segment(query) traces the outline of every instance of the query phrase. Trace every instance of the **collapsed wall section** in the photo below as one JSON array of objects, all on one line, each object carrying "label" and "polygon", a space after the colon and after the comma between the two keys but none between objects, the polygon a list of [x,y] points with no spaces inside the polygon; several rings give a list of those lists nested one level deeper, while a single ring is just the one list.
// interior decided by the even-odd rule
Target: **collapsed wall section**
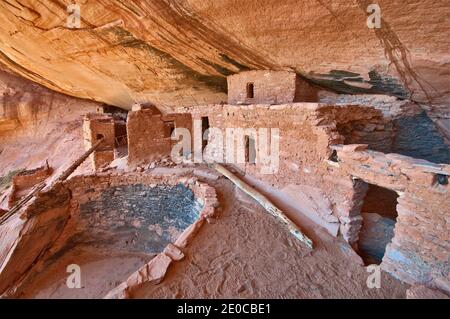
[{"label": "collapsed wall section", "polygon": [[11,208],[24,196],[28,194],[32,187],[46,180],[52,173],[53,169],[49,167],[48,163],[44,164],[46,165],[30,170],[25,170],[18,173],[12,178],[11,185],[8,196],[8,207]]}]

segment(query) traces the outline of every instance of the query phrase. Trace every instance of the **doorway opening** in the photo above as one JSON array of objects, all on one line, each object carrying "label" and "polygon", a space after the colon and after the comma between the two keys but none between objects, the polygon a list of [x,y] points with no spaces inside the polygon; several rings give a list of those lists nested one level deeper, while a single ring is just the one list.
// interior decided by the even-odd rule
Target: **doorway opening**
[{"label": "doorway opening", "polygon": [[175,129],[175,125],[174,121],[165,121],[164,124],[165,131],[164,132],[164,138],[171,138],[172,135]]},{"label": "doorway opening", "polygon": [[254,83],[247,83],[246,91],[247,93],[247,98],[252,98],[250,99],[254,98]]},{"label": "doorway opening", "polygon": [[398,194],[394,191],[372,184],[368,184],[368,189],[364,199],[361,211],[361,215],[363,219],[362,226],[359,234],[358,249],[358,253],[361,257],[366,265],[376,264],[380,265],[385,253],[386,247],[392,240],[394,236],[394,229],[398,214],[397,209]]},{"label": "doorway opening", "polygon": [[245,162],[251,164],[256,164],[256,142],[254,138],[249,136],[245,136]]},{"label": "doorway opening", "polygon": [[209,123],[209,118],[207,117],[203,117],[201,118],[202,128],[202,150],[205,150],[206,146],[207,146],[208,142],[209,135],[207,131],[210,128]]}]

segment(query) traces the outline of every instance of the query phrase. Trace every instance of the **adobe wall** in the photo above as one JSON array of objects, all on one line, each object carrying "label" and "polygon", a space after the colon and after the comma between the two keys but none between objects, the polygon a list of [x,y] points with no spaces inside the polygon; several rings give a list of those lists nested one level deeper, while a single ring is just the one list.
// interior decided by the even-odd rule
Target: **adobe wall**
[{"label": "adobe wall", "polygon": [[26,170],[15,175],[12,180],[11,187],[9,191],[8,202],[8,207],[11,208],[14,206],[18,199],[19,199],[23,196],[27,195],[31,188],[39,183],[44,181],[52,174],[53,170],[47,164],[32,170]]},{"label": "adobe wall", "polygon": [[113,117],[107,114],[95,113],[90,113],[85,115],[83,123],[83,131],[85,146],[86,150],[92,147],[99,139],[103,138],[103,141],[100,145],[90,156],[93,168],[96,170],[110,163],[114,160],[115,138],[115,125]]},{"label": "adobe wall", "polygon": [[181,127],[191,129],[191,116],[188,114],[168,114],[164,115],[152,108],[148,109],[144,109],[128,112],[127,128],[128,148],[128,165],[134,165],[144,163],[148,163],[156,159],[170,155],[174,143],[171,139],[172,130],[176,127]]},{"label": "adobe wall", "polygon": [[[448,231],[450,207],[450,187],[448,183],[448,177],[450,173],[450,165],[438,165],[422,160],[396,154],[385,154],[369,150],[363,151],[354,151],[350,145],[342,148],[338,147],[339,169],[349,175],[362,181],[396,191],[399,195],[397,208],[398,216],[393,240],[387,247],[382,264],[383,268],[397,277],[409,283],[426,283],[450,292],[450,236]],[[441,174],[442,184],[438,183],[437,174]],[[359,228],[352,228],[350,232],[358,232]],[[447,183],[444,180],[447,175]]]},{"label": "adobe wall", "polygon": [[[248,71],[233,75],[227,77],[228,89],[228,104],[257,104],[261,103],[274,104],[280,104],[296,102],[318,102],[318,90],[313,87],[293,72],[284,71],[256,70],[254,71]],[[254,97],[250,99],[247,95],[247,86],[249,83],[253,84],[253,89]]]}]

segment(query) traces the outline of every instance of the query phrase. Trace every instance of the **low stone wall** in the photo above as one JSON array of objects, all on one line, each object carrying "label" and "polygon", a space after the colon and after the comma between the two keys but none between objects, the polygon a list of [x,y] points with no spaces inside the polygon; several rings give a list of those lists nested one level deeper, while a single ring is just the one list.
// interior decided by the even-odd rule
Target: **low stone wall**
[{"label": "low stone wall", "polygon": [[46,163],[46,165],[30,170],[26,170],[19,173],[13,177],[11,187],[9,192],[8,201],[8,207],[11,208],[22,196],[26,195],[31,188],[39,183],[44,181],[52,174],[53,170]]}]

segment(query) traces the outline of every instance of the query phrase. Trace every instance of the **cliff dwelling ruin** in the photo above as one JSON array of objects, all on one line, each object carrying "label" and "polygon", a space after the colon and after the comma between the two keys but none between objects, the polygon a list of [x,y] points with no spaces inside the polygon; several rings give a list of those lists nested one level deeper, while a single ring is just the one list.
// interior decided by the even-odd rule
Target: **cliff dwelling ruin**
[{"label": "cliff dwelling ruin", "polygon": [[[177,37],[164,34],[167,52],[152,46],[158,40],[149,40],[128,29],[128,23],[120,20],[92,29],[113,51],[120,45],[128,58],[110,63],[97,48],[90,53],[74,50],[74,61],[97,59],[98,70],[112,67],[100,75],[88,66],[70,81],[43,66],[40,71],[49,81],[41,84],[38,67],[35,73],[15,70],[13,53],[4,54],[0,43],[0,297],[5,298],[355,298],[413,298],[422,294],[436,299],[450,296],[450,143],[448,125],[448,100],[430,103],[413,88],[405,86],[377,65],[366,75],[330,68],[331,72],[303,72],[301,68],[289,67],[290,59],[278,60],[281,49],[267,59],[205,24],[192,31],[187,28],[183,46],[170,43]],[[210,59],[204,50],[220,50],[202,42],[222,42],[229,52]],[[374,289],[366,284],[372,268],[380,272],[382,284]],[[184,42],[195,41],[196,53],[183,55]],[[169,9],[162,5],[156,9],[134,8],[150,15]],[[195,23],[177,11],[176,19],[185,26]],[[86,78],[102,84],[91,88],[79,82]],[[154,27],[144,18],[138,23],[149,30]],[[152,68],[148,58],[165,69]],[[171,87],[176,78],[183,85]],[[67,70],[78,69],[74,63]]]}]

